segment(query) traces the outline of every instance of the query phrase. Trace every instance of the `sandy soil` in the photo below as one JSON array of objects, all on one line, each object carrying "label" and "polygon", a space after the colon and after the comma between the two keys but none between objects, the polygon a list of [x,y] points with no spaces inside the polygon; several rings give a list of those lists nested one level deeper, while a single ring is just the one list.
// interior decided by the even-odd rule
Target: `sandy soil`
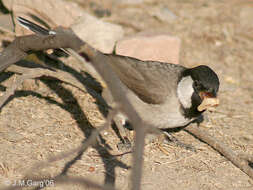
[{"label": "sandy soil", "polygon": [[[199,0],[180,0],[172,2],[164,0],[150,1],[141,5],[123,5],[116,7],[110,7],[110,4],[95,4],[100,7],[106,6],[111,12],[111,17],[102,19],[123,24],[126,34],[133,34],[139,31],[158,28],[181,38],[182,42],[180,60],[181,64],[191,67],[200,64],[205,64],[210,66],[218,73],[221,83],[219,95],[220,99],[220,105],[215,113],[208,113],[208,121],[203,122],[202,128],[238,153],[242,152],[252,154],[253,150],[253,74],[252,54],[253,50],[253,22],[253,4],[249,1],[213,0],[209,1]],[[0,115],[0,177],[1,187],[5,186],[6,180],[21,179],[23,172],[35,163],[76,147],[89,136],[91,129],[97,127],[103,123],[103,118],[99,108],[103,109],[90,94],[55,80],[43,79],[39,80],[30,80],[20,88],[2,109]],[[253,189],[253,180],[221,155],[205,144],[184,131],[181,131],[173,135],[182,142],[193,146],[197,151],[186,150],[173,144],[158,146],[156,141],[145,146],[144,163],[144,170],[142,182],[142,189],[149,190],[181,189],[194,190],[222,190],[240,190]],[[131,170],[131,153],[120,156],[112,156],[120,153],[116,146],[119,140],[112,129],[108,129],[101,134],[107,145],[100,144],[89,149],[81,155],[73,155],[63,160],[57,162],[37,173],[38,176],[48,176],[49,179],[62,173],[72,176],[79,176],[86,177],[100,183],[113,183],[119,189],[128,189],[128,180]],[[178,17],[169,23],[163,22],[149,14],[148,10],[161,6],[166,6]],[[11,74],[1,73],[0,78],[2,82],[0,90],[2,94],[11,81],[7,80]],[[80,189],[79,185],[63,186],[55,184],[51,189]],[[94,13],[93,7],[86,3],[82,3],[90,13]],[[65,64],[74,67],[74,63],[69,59]],[[5,39],[5,35],[1,34],[1,39]]]}]

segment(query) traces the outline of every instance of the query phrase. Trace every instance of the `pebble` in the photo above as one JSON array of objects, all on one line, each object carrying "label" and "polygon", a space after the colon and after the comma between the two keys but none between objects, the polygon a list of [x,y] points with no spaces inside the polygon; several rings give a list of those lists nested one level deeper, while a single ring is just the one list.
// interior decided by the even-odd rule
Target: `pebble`
[{"label": "pebble", "polygon": [[164,22],[170,23],[176,20],[177,18],[177,16],[171,11],[166,7],[157,7],[155,8],[150,11],[150,15],[154,16],[155,17]]}]

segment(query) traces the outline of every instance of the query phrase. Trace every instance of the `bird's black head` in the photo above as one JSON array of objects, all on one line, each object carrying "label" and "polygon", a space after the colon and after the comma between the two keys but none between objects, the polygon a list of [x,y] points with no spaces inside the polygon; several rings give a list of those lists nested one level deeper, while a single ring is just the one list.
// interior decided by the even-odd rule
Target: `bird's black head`
[{"label": "bird's black head", "polygon": [[202,65],[189,69],[189,73],[192,78],[194,81],[193,87],[195,91],[199,93],[202,92],[208,93],[208,95],[212,97],[216,97],[219,87],[219,79],[217,75],[212,69],[207,66],[203,65]]},{"label": "bird's black head", "polygon": [[209,98],[215,98],[217,95],[219,88],[219,79],[217,75],[212,69],[207,66],[203,65],[198,66],[193,68],[187,69],[183,72],[183,77],[186,76],[191,76],[191,77],[193,81],[193,86],[194,92],[191,99],[192,99],[192,106],[190,109],[186,110],[185,115],[188,117],[194,117],[199,115],[204,111],[198,111],[198,107],[206,97]]}]

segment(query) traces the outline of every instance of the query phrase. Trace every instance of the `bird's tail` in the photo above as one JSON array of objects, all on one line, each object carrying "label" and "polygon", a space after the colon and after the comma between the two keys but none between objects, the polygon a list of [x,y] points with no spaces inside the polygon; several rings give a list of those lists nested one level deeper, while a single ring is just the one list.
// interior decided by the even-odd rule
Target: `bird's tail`
[{"label": "bird's tail", "polygon": [[[38,25],[22,17],[17,17],[18,23],[23,27],[29,30],[34,32],[35,34],[44,35],[55,35],[56,33],[55,31],[49,30]],[[61,50],[67,54],[69,54],[69,51],[68,50],[64,48],[60,48],[60,50]]]},{"label": "bird's tail", "polygon": [[17,17],[18,23],[25,28],[32,31],[37,34],[44,35],[56,34],[55,33],[54,31],[51,31],[40,26],[22,17]]}]

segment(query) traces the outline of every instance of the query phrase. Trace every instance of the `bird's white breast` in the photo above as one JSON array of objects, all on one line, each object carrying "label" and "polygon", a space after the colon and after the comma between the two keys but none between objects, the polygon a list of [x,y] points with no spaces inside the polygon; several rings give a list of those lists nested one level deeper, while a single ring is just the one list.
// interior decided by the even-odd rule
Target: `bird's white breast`
[{"label": "bird's white breast", "polygon": [[186,108],[190,108],[192,106],[192,102],[191,98],[194,92],[193,85],[193,81],[191,77],[189,76],[185,77],[183,77],[179,83],[178,82],[177,95],[179,99],[179,100],[185,109]]}]

